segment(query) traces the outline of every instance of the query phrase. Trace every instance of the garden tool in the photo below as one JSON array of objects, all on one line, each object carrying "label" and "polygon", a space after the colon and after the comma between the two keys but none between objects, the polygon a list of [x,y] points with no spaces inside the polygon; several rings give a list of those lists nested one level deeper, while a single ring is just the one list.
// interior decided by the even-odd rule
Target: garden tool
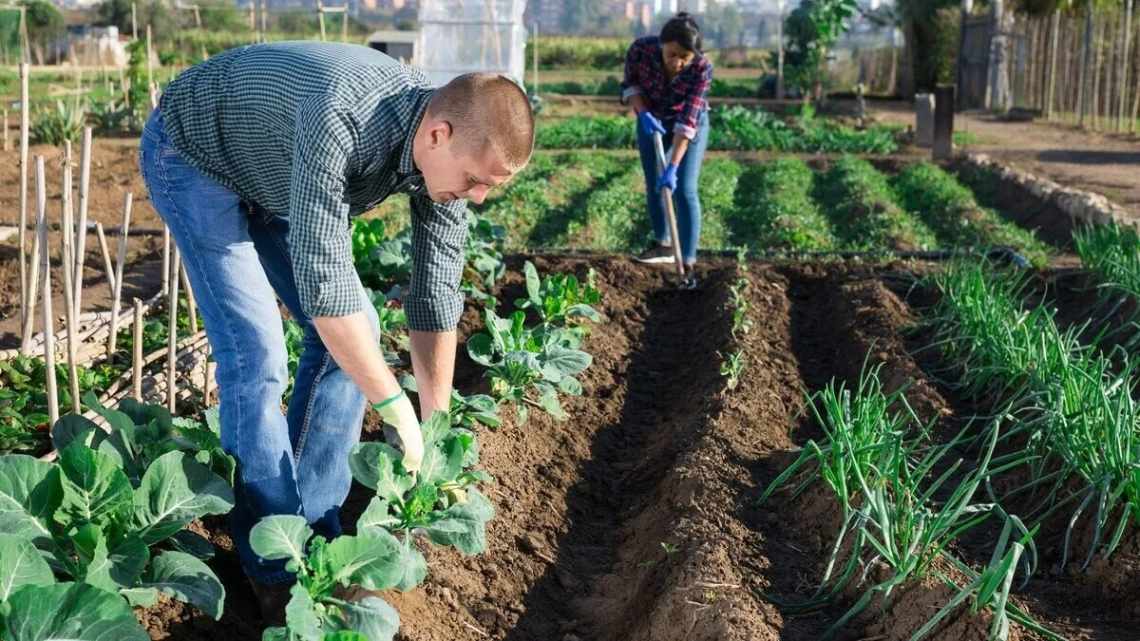
[{"label": "garden tool", "polygon": [[[666,215],[677,274],[685,282],[685,269],[681,251],[673,200],[671,191],[666,185],[661,188],[661,197]],[[666,160],[661,134],[654,131],[653,136],[656,155],[656,163],[658,177],[665,170]]]}]

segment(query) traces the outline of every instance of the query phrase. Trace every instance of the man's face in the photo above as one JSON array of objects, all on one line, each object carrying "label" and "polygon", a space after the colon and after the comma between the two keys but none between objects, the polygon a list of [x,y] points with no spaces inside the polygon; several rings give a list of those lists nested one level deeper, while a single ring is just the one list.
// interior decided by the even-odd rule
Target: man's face
[{"label": "man's face", "polygon": [[433,202],[442,203],[465,198],[476,204],[482,204],[491,189],[505,183],[517,173],[518,169],[512,171],[493,153],[469,153],[459,145],[451,133],[451,127],[445,122],[429,124],[420,152],[416,156],[416,163],[423,175],[426,188]]}]

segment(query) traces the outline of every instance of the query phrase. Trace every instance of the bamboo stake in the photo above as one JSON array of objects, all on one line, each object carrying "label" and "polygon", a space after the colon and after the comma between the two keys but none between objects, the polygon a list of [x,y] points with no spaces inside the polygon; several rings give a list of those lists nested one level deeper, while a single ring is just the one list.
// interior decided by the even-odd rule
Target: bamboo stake
[{"label": "bamboo stake", "polygon": [[179,269],[179,252],[176,245],[172,250],[172,271],[173,275],[170,280],[168,303],[169,318],[168,323],[168,353],[167,376],[168,409],[172,414],[176,412],[177,386],[176,381],[177,327],[178,294],[179,284],[177,276]]},{"label": "bamboo stake", "polygon": [[153,94],[154,78],[154,73],[152,57],[152,31],[151,26],[149,23],[146,28],[147,82]]},{"label": "bamboo stake", "polygon": [[187,308],[189,316],[189,330],[191,334],[198,334],[198,325],[196,313],[196,302],[185,267],[184,261],[180,261],[180,267],[179,272],[183,289],[185,290],[187,302]]},{"label": "bamboo stake", "polygon": [[48,248],[48,241],[46,219],[46,190],[43,156],[36,156],[36,232],[41,252],[44,297],[43,306],[45,380],[48,404],[49,422],[52,427],[59,419],[58,393],[55,364],[55,345],[50,266],[50,252]]},{"label": "bamboo stake", "polygon": [[204,395],[204,406],[208,408],[210,405],[210,400],[213,388],[212,364],[207,357],[204,363],[204,381],[203,385]]},{"label": "bamboo stake", "polygon": [[3,110],[3,141],[2,143],[4,152],[10,150],[9,129],[9,116],[8,111],[5,107]]},{"label": "bamboo stake", "polygon": [[[62,246],[69,250],[71,246],[71,242],[74,238],[74,226],[71,214],[72,210],[73,176],[71,167],[72,151],[70,141],[64,141],[64,149],[62,175],[63,188],[61,202],[62,212],[60,229],[63,237]],[[71,281],[70,276],[73,257],[68,255],[69,262],[61,264],[61,270],[70,275],[62,280],[65,295],[74,303],[74,293],[71,288]]]},{"label": "bamboo stake", "polygon": [[144,322],[142,302],[136,298],[133,302],[134,310],[133,327],[133,395],[136,401],[142,402],[142,376],[143,354],[143,330]]},{"label": "bamboo stake", "polygon": [[79,204],[79,219],[76,238],[75,273],[73,281],[75,285],[74,305],[77,315],[82,309],[83,270],[86,250],[87,226],[92,145],[92,127],[85,127],[83,134],[80,163]]},{"label": "bamboo stake", "polygon": [[28,295],[28,311],[23,320],[21,335],[22,339],[20,350],[21,355],[28,356],[31,352],[34,328],[35,308],[38,300],[37,293],[39,281],[40,261],[40,239],[38,233],[33,235],[31,247],[30,273]]},{"label": "bamboo stake", "polygon": [[[19,220],[18,239],[20,262],[19,266],[21,299],[21,315],[22,323],[26,328],[31,326],[30,320],[34,315],[34,300],[30,300],[38,282],[34,277],[29,281],[27,272],[26,253],[27,200],[29,129],[29,77],[30,71],[28,63],[22,61],[19,66],[21,110],[20,119],[19,180]],[[25,332],[25,341],[30,339],[30,329]]]},{"label": "bamboo stake", "polygon": [[110,253],[103,226],[101,222],[96,222],[95,227],[99,248],[103,259],[104,267],[110,292],[113,296],[114,290],[114,283],[116,276],[114,265]]},{"label": "bamboo stake", "polygon": [[76,336],[78,331],[74,296],[75,284],[72,279],[72,268],[74,257],[73,238],[70,232],[73,227],[70,191],[72,181],[70,165],[64,165],[64,194],[61,213],[62,219],[61,268],[64,290],[64,304],[66,323],[64,330],[66,334],[67,360],[72,406],[72,411],[77,414],[81,413],[80,405],[77,364],[77,349]]},{"label": "bamboo stake", "polygon": [[132,38],[133,42],[138,40],[137,17],[137,6],[136,2],[132,2],[131,9],[131,18]]},{"label": "bamboo stake", "polygon": [[1118,131],[1125,132],[1126,105],[1130,76],[1130,69],[1129,60],[1130,54],[1133,11],[1133,0],[1126,0],[1126,7],[1123,25],[1123,41],[1119,80],[1118,103]]},{"label": "bamboo stake", "polygon": [[112,356],[116,350],[118,323],[118,318],[121,306],[121,298],[130,221],[133,205],[133,193],[128,191],[125,196],[123,211],[123,217],[116,258],[116,265],[112,285],[113,291],[110,324],[110,333],[108,341],[108,357]]},{"label": "bamboo stake", "polygon": [[164,225],[163,230],[163,250],[162,277],[163,281],[161,291],[162,295],[166,296],[169,290],[170,270],[171,246],[171,241],[169,228]]}]

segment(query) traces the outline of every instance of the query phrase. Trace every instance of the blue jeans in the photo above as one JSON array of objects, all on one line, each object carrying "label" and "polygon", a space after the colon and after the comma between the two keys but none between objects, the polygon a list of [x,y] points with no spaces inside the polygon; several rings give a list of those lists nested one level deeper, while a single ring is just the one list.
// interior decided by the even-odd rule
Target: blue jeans
[{"label": "blue jeans", "polygon": [[[677,186],[673,194],[674,207],[681,244],[682,256],[685,263],[690,265],[695,263],[701,226],[701,210],[698,192],[698,184],[701,165],[708,144],[709,130],[708,111],[703,111],[700,116],[696,135],[691,142],[677,170]],[[647,204],[655,239],[662,244],[670,242],[669,232],[660,192],[655,189],[658,175],[652,134],[643,134],[638,126],[637,142],[647,186]],[[665,151],[668,159],[673,137],[671,133],[663,137],[666,144]],[[667,120],[664,124],[667,132],[672,132],[673,123]]]},{"label": "blue jeans", "polygon": [[[249,529],[262,517],[274,514],[303,514],[317,532],[330,538],[340,534],[339,510],[352,483],[347,454],[359,439],[366,400],[356,384],[336,365],[301,306],[288,250],[288,220],[244,203],[239,196],[185,162],[165,134],[161,114],[156,110],[146,125],[140,142],[140,167],[155,210],[170,228],[197,300],[217,367],[222,445],[239,463],[235,485],[236,505],[230,516],[232,535],[245,572],[256,581],[269,584],[292,581],[282,562],[268,562],[254,555],[249,544]],[[287,356],[277,297],[304,328],[303,349],[287,414],[282,413],[281,400],[288,383]],[[376,314],[362,287],[360,294],[379,337]]]}]

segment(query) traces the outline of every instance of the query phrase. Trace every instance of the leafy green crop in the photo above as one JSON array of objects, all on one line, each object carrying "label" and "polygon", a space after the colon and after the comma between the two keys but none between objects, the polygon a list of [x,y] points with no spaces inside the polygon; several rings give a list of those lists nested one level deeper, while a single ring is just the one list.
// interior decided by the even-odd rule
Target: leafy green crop
[{"label": "leafy green crop", "polygon": [[61,146],[67,141],[74,143],[78,141],[82,135],[86,114],[85,109],[77,98],[73,103],[66,103],[61,100],[56,100],[55,109],[43,109],[34,113],[30,127],[30,136],[36,143],[57,146]]},{"label": "leafy green crop", "polygon": [[[125,402],[118,411],[97,408],[111,427],[110,434],[83,418],[69,414],[53,427],[52,437],[60,456],[55,464],[18,454],[0,456],[0,533],[34,547],[50,569],[50,574],[83,583],[140,607],[154,604],[160,592],[190,604],[215,618],[221,618],[225,589],[207,565],[189,550],[208,556],[209,542],[183,528],[192,521],[205,515],[227,513],[233,506],[231,483],[210,468],[222,468],[223,474],[232,474],[232,462],[223,454],[214,433],[189,425],[176,426],[162,408]],[[49,582],[42,568],[28,576],[18,575],[9,589]],[[43,625],[51,625],[53,614],[50,608],[36,608],[36,614],[11,608],[13,616],[38,617]],[[88,599],[101,603],[100,598],[66,593],[56,588],[57,598]],[[151,550],[161,543],[176,548],[156,554]]]},{"label": "leafy green crop", "polygon": [[464,293],[485,304],[495,304],[492,292],[496,283],[505,273],[505,265],[503,261],[502,246],[506,233],[504,228],[491,222],[488,218],[468,212],[468,233],[465,254],[465,264],[461,287]]},{"label": "leafy green crop", "polygon": [[491,503],[474,487],[477,482],[491,480],[486,473],[471,469],[478,464],[479,453],[475,436],[469,429],[453,426],[449,413],[436,411],[422,426],[425,454],[418,474],[408,474],[401,463],[402,454],[390,445],[380,442],[358,443],[350,456],[349,463],[355,480],[377,492],[356,524],[359,532],[383,531],[402,534],[405,559],[408,564],[408,589],[418,583],[426,572],[426,563],[411,542],[410,534],[422,531],[433,543],[454,547],[466,556],[481,553],[485,547],[485,524],[495,514]]},{"label": "leafy green crop", "polygon": [[521,310],[535,309],[542,324],[558,327],[569,327],[582,318],[597,322],[601,320],[601,316],[592,306],[600,302],[600,295],[595,285],[595,273],[591,268],[585,283],[580,283],[574,274],[560,274],[548,275],[540,280],[536,269],[531,261],[525,261],[524,268],[527,297],[515,300],[515,307]]},{"label": "leafy green crop", "polygon": [[[0,451],[34,450],[43,444],[49,419],[47,413],[48,401],[45,389],[46,366],[42,358],[18,355],[11,359],[0,361]],[[120,370],[107,364],[101,364],[92,368],[76,367],[80,394],[105,390],[120,374]],[[68,366],[64,363],[56,363],[60,407],[70,408],[72,403],[70,391]]]},{"label": "leafy green crop", "polygon": [[516,402],[521,424],[527,422],[528,406],[541,407],[557,419],[565,418],[558,396],[559,392],[579,396],[582,391],[581,383],[574,377],[590,365],[593,357],[579,349],[580,339],[578,335],[563,328],[541,327],[537,329],[525,328],[525,312],[517,311],[505,319],[498,317],[494,310],[484,309],[485,332],[473,335],[467,340],[467,351],[472,360],[488,369],[484,375],[491,380],[492,393],[497,399]]},{"label": "leafy green crop", "polygon": [[749,167],[741,177],[737,192],[737,209],[729,221],[735,243],[764,249],[773,248],[799,250],[824,250],[833,248],[835,243],[829,224],[812,197],[814,174],[804,161],[796,158],[782,158],[757,166]]},{"label": "leafy green crop", "polygon": [[907,250],[932,249],[938,245],[934,233],[923,223],[898,206],[887,178],[866,160],[851,156],[844,156],[833,164],[830,169],[817,179],[819,199],[834,229],[846,248],[857,250]]}]

